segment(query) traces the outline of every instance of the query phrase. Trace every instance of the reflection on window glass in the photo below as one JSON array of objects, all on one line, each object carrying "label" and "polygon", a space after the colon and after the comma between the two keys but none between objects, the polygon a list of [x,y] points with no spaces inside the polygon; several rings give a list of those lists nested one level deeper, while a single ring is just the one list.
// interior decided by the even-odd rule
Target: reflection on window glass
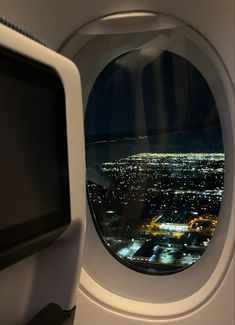
[{"label": "reflection on window glass", "polygon": [[198,70],[189,62],[175,54],[166,51],[154,53],[140,50],[127,53],[109,63],[96,79],[88,101],[85,123],[86,137],[88,196],[93,218],[98,232],[107,248],[117,259],[133,269],[150,274],[167,274],[179,271],[195,263],[205,251],[216,229],[223,192],[224,168],[224,159],[223,144],[220,123],[214,99],[207,83]]}]

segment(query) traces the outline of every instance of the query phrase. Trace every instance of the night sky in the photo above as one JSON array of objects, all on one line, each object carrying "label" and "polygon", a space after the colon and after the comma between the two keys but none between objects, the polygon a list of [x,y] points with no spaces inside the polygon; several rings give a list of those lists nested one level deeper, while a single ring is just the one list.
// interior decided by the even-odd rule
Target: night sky
[{"label": "night sky", "polygon": [[[153,152],[223,152],[223,145],[220,124],[215,102],[211,92],[205,80],[197,69],[189,62],[175,54],[165,51],[152,60],[146,59],[142,69],[138,68],[138,60],[143,63],[143,59],[139,51],[135,51],[126,54],[109,63],[96,80],[92,89],[88,102],[85,122],[86,138],[87,142],[103,140],[135,141],[138,146],[142,147],[141,151],[147,150]],[[135,63],[127,66],[133,56]]]}]

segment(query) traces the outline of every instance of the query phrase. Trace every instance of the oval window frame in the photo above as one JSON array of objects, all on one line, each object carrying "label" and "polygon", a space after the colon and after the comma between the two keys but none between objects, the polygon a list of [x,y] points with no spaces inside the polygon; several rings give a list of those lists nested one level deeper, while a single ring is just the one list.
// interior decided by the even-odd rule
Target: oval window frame
[{"label": "oval window frame", "polygon": [[[169,282],[173,281],[173,284],[184,281],[187,273],[187,278],[197,275],[203,269],[205,273],[201,282],[192,287],[185,285],[189,289],[174,297],[168,294],[160,295],[149,291],[148,289],[159,284],[155,277],[138,273],[128,269],[114,259],[100,241],[94,225],[91,220],[89,209],[87,209],[88,221],[88,229],[84,255],[84,268],[82,272],[81,283],[82,291],[88,294],[91,298],[105,306],[132,315],[150,316],[162,318],[163,316],[174,317],[185,313],[200,306],[218,287],[230,267],[234,238],[233,227],[234,223],[233,214],[234,209],[233,196],[234,172],[233,173],[234,159],[234,127],[231,122],[234,116],[234,89],[230,78],[223,63],[211,45],[197,32],[190,27],[183,27],[173,32],[174,36],[166,49],[183,57],[192,63],[202,74],[209,84],[216,101],[221,121],[226,159],[225,164],[226,171],[224,185],[225,183],[224,196],[221,207],[220,214],[225,216],[219,224],[208,248],[198,262],[182,272],[167,276]],[[187,48],[187,56],[184,55],[185,47],[185,39],[192,43]],[[113,272],[111,281],[106,282],[110,277],[110,269],[117,274],[114,281]],[[137,290],[133,289],[138,283],[143,283],[147,289],[143,294],[143,285],[137,286]],[[134,300],[138,300],[142,305],[133,305]],[[100,264],[100,259],[105,260],[105,267]],[[226,102],[225,112],[221,107]],[[88,258],[92,252],[93,259]],[[215,251],[212,264],[211,258]],[[148,279],[154,278],[154,282]],[[219,251],[217,243],[220,247]],[[112,61],[112,56],[109,61]]]}]

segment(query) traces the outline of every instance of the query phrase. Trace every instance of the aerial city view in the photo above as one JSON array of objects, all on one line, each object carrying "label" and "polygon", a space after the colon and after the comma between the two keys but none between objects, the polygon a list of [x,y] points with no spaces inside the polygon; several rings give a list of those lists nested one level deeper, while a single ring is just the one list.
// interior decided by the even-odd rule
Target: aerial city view
[{"label": "aerial city view", "polygon": [[144,273],[156,275],[170,274],[184,269],[197,262],[208,247],[223,214],[219,215],[221,203],[223,197],[225,160],[221,123],[215,100],[204,77],[189,61],[169,51],[157,52],[151,58],[140,50],[128,52],[110,62],[102,71],[96,80],[89,96],[85,118],[87,183],[91,214],[97,230],[105,246],[113,256],[127,266]]},{"label": "aerial city view", "polygon": [[90,181],[88,183],[88,191],[96,220],[105,241],[109,248],[116,256],[135,268],[151,273],[164,274],[178,271],[196,262],[204,252],[208,245],[216,228],[223,190],[224,168],[224,154],[220,153],[139,153],[125,158],[100,164],[99,169],[109,180],[109,184],[105,187]]}]

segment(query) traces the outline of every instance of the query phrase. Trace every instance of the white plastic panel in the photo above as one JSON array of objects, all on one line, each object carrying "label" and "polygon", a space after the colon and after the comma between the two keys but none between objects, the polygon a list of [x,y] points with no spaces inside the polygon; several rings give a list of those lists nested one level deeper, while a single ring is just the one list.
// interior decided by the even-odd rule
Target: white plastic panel
[{"label": "white plastic panel", "polygon": [[[78,296],[78,300],[81,310],[78,320],[78,324],[87,325],[93,324],[100,325],[110,325],[108,324],[117,325],[121,324],[124,325],[151,325],[156,324],[160,325],[164,324],[175,325],[195,325],[204,324],[209,325],[234,324],[235,315],[234,314],[234,300],[230,299],[234,294],[234,267],[232,266],[229,270],[221,285],[212,297],[208,299],[206,304],[197,309],[192,311],[181,317],[159,319],[153,318],[147,309],[148,316],[138,315],[137,313],[131,314],[127,314],[122,311],[110,308],[110,303],[105,305],[87,294],[87,292],[81,291]],[[135,305],[136,311],[139,306],[139,304],[134,301],[123,301],[122,303]],[[144,311],[143,306],[141,306],[141,310]],[[103,296],[107,293],[102,292]],[[110,299],[109,295],[106,299]],[[120,299],[117,296],[116,299]]]},{"label": "white plastic panel", "polygon": [[76,67],[72,62],[51,50],[0,24],[0,45],[3,47],[42,63],[54,69],[61,78],[65,91],[69,161],[70,187],[71,213],[71,224],[67,231],[52,245],[48,248],[36,254],[5,269],[0,272],[0,284],[1,288],[0,299],[0,323],[5,324],[23,324],[38,311],[50,302],[54,302],[60,305],[62,308],[69,309],[75,304],[74,295],[80,272],[80,260],[85,228],[85,182],[83,130],[83,122],[81,92],[80,80],[79,73]]},{"label": "white plastic panel", "polygon": [[84,252],[84,269],[82,273],[81,284],[82,296],[86,295],[96,303],[116,312],[139,318],[168,319],[172,321],[177,317],[189,315],[192,311],[196,312],[203,305],[215,294],[229,268],[233,252],[234,236],[234,216],[233,187],[234,175],[233,171],[234,161],[234,106],[234,93],[231,80],[221,60],[214,50],[204,38],[189,27],[181,27],[164,31],[146,33],[121,35],[87,36],[76,34],[64,48],[66,54],[66,49],[74,51],[77,45],[79,51],[74,56],[75,61],[81,70],[85,107],[89,93],[96,78],[105,66],[116,57],[134,49],[154,48],[165,49],[182,56],[193,64],[202,74],[207,81],[215,98],[221,121],[225,148],[226,162],[225,187],[224,198],[220,214],[220,223],[207,251],[195,265],[180,273],[163,278],[158,279],[129,270],[113,259],[105,249],[99,239],[91,220],[88,216],[87,239]]}]

